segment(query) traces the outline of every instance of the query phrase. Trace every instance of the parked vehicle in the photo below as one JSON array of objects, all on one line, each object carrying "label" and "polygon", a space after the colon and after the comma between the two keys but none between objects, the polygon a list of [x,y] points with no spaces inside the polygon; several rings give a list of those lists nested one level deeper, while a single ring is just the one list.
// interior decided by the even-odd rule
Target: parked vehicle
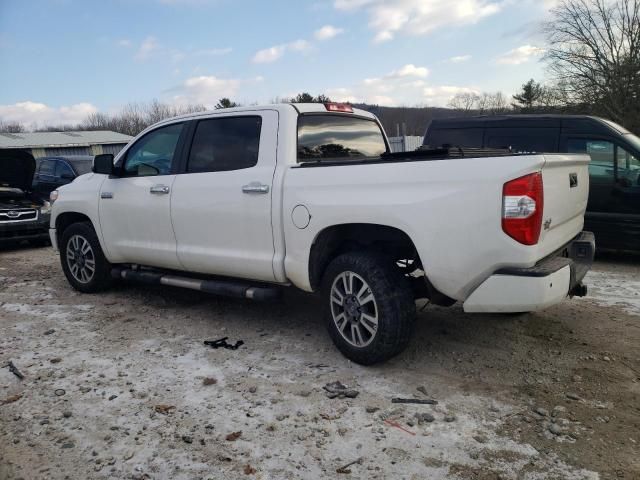
[{"label": "parked vehicle", "polygon": [[557,115],[506,115],[489,117],[485,116],[478,117],[434,120],[427,129],[423,144],[436,147],[444,145],[468,147],[510,148],[517,152],[588,153],[592,160],[589,166],[590,180],[590,192],[585,221],[587,229],[595,233],[599,248],[623,250],[640,251],[640,139],[619,125],[597,117]]},{"label": "parked vehicle", "polygon": [[42,243],[49,241],[49,234],[50,204],[34,194],[31,187],[36,163],[32,155],[26,151],[9,149],[11,150],[0,150],[0,244],[15,243],[27,240]]},{"label": "parked vehicle", "polygon": [[78,176],[91,172],[94,156],[54,156],[37,158],[37,167],[33,183],[33,191],[44,198],[48,199],[51,191],[71,182]]},{"label": "parked vehicle", "polygon": [[329,333],[340,351],[355,362],[369,364],[385,360],[401,351],[409,342],[415,318],[415,298],[425,298],[444,306],[460,301],[467,312],[526,312],[550,306],[570,295],[585,295],[582,279],[593,261],[594,237],[582,230],[588,192],[588,155],[500,155],[449,161],[447,151],[389,154],[388,141],[375,115],[340,104],[288,104],[235,108],[192,114],[163,121],[145,130],[117,156],[97,155],[93,175],[86,175],[52,193],[51,239],[61,253],[61,266],[71,286],[82,292],[95,292],[110,286],[114,278],[190,288],[209,292],[256,299],[274,298],[282,286],[292,285],[308,292],[322,292]]}]

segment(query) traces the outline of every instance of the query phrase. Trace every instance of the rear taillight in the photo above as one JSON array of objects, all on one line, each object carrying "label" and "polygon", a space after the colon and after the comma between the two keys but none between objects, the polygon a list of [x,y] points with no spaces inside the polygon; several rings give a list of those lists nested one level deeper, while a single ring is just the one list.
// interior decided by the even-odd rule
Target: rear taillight
[{"label": "rear taillight", "polygon": [[503,185],[503,191],[502,228],[505,233],[520,243],[527,245],[534,245],[538,242],[541,230],[543,210],[544,206],[542,173],[538,172],[509,181]]}]

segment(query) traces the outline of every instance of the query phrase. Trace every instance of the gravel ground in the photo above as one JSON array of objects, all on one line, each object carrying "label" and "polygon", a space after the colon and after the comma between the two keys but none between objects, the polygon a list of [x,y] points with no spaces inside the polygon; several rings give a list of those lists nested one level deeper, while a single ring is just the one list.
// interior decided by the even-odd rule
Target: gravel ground
[{"label": "gravel ground", "polygon": [[[318,298],[290,290],[281,303],[261,304],[217,298],[190,291],[123,285],[101,295],[81,295],[67,285],[51,248],[0,250],[0,366],[11,360],[26,377],[21,381],[6,368],[0,368],[0,479],[170,478],[175,479],[261,478],[552,479],[640,479],[640,261],[602,258],[589,275],[590,297],[566,301],[548,311],[520,316],[464,314],[459,306],[448,309],[427,306],[419,315],[416,334],[407,352],[383,365],[365,368],[349,362],[334,349],[322,324]],[[328,398],[324,385],[337,380],[360,393],[354,398]],[[202,341],[224,337],[245,342],[238,350],[208,348]],[[393,397],[437,400],[435,405],[392,404]]]}]

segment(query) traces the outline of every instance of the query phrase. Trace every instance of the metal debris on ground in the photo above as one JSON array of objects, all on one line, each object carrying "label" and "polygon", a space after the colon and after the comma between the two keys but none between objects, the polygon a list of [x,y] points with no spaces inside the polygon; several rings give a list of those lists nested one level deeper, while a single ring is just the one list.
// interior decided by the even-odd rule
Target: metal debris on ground
[{"label": "metal debris on ground", "polygon": [[17,376],[20,380],[24,380],[24,376],[18,369],[12,361],[10,361],[5,365],[2,367],[4,368],[8,367],[10,372]]},{"label": "metal debris on ground", "polygon": [[356,398],[360,392],[356,390],[348,388],[347,386],[343,384],[339,381],[328,383],[323,387],[326,392],[327,398]]},{"label": "metal debris on ground", "polygon": [[413,436],[417,435],[416,434],[416,433],[409,430],[405,428],[401,425],[398,423],[394,421],[389,419],[385,419],[384,422],[391,426],[392,426],[401,430]]},{"label": "metal debris on ground", "polygon": [[343,474],[351,474],[351,470],[347,467],[349,467],[356,464],[362,464],[363,458],[361,457],[343,466],[336,469],[336,473]]},{"label": "metal debris on ground", "polygon": [[53,391],[56,396],[62,396],[66,394],[66,391],[63,389],[57,389]]},{"label": "metal debris on ground", "polygon": [[403,398],[392,398],[392,403],[411,404],[423,404],[436,405],[439,403],[435,400],[431,399],[425,399]]},{"label": "metal debris on ground", "polygon": [[211,347],[215,349],[219,348],[223,348],[231,350],[236,350],[245,343],[241,340],[239,340],[234,344],[229,344],[227,341],[228,337],[224,337],[220,339],[204,341],[204,344]]}]

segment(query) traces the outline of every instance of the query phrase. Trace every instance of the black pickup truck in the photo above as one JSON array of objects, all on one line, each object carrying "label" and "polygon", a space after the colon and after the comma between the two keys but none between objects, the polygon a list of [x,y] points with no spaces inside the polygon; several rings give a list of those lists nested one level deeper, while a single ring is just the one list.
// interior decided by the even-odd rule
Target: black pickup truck
[{"label": "black pickup truck", "polygon": [[29,240],[38,243],[47,243],[49,239],[49,224],[51,207],[49,202],[39,197],[33,192],[32,185],[36,164],[34,157],[26,151],[10,149],[8,150],[0,150],[0,245],[10,243],[18,243],[25,240]]}]

